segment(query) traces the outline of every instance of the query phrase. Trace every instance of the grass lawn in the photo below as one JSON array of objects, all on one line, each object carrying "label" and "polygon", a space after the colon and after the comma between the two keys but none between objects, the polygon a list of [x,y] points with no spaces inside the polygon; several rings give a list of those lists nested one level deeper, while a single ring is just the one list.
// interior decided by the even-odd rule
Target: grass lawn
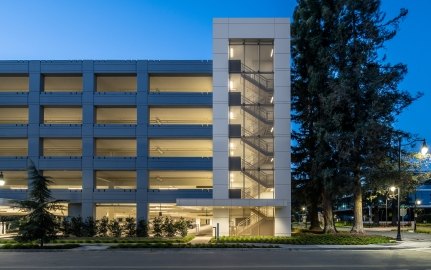
[{"label": "grass lawn", "polygon": [[419,224],[418,222],[416,230],[419,233],[427,233],[431,234],[431,224]]},{"label": "grass lawn", "polygon": [[[222,237],[219,239],[218,243],[262,243],[281,244],[304,245],[357,245],[380,244],[384,244],[396,241],[390,237],[371,235],[360,235],[347,233],[329,234],[300,233],[299,233],[297,234],[293,234],[292,237],[280,237],[264,236]],[[216,242],[213,238],[212,242]]]}]

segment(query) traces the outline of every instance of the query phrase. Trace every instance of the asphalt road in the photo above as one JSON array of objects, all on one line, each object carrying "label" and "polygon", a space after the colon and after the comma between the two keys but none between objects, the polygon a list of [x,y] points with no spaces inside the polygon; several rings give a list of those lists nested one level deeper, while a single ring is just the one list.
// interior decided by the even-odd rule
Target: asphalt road
[{"label": "asphalt road", "polygon": [[174,250],[126,250],[104,251],[71,251],[49,252],[0,252],[0,269],[129,269],[235,269],[239,270],[270,269],[381,269],[399,270],[404,269],[412,269],[431,270],[431,249],[399,250],[375,250],[371,251],[357,250],[314,250],[302,251],[298,250],[276,249],[237,250],[227,249],[210,250],[200,249]]}]

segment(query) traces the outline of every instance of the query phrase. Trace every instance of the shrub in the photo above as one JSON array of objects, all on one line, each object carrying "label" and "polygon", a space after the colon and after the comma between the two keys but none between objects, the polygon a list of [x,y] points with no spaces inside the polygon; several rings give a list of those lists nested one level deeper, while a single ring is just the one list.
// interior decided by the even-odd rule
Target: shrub
[{"label": "shrub", "polygon": [[188,233],[188,223],[182,216],[180,219],[176,221],[174,225],[176,230],[181,236],[182,237],[186,237]]},{"label": "shrub", "polygon": [[71,234],[77,237],[82,237],[83,235],[83,230],[84,224],[81,217],[80,216],[78,217],[72,217],[71,220]]},{"label": "shrub", "polygon": [[127,237],[132,237],[136,236],[136,223],[134,218],[132,217],[127,217],[125,220],[125,224],[123,226],[123,230],[125,233]]},{"label": "shrub", "polygon": [[149,232],[148,223],[146,220],[142,219],[143,220],[139,220],[137,224],[137,231],[136,233],[138,237],[147,237],[149,236]]},{"label": "shrub", "polygon": [[66,238],[67,237],[71,234],[71,222],[69,218],[67,217],[66,217],[62,220],[60,230]]},{"label": "shrub", "polygon": [[93,237],[97,234],[98,226],[98,221],[94,220],[93,217],[87,217],[83,225],[83,235],[87,237]]},{"label": "shrub", "polygon": [[163,221],[161,217],[155,217],[153,220],[153,229],[154,237],[162,237],[163,229],[162,230]]},{"label": "shrub", "polygon": [[99,236],[106,237],[108,233],[109,227],[109,219],[105,216],[99,221],[98,231],[97,235],[98,233]]},{"label": "shrub", "polygon": [[119,221],[114,219],[113,221],[112,219],[108,226],[110,231],[112,235],[112,236],[117,237],[121,237],[122,233],[122,228],[119,222]]},{"label": "shrub", "polygon": [[174,237],[176,233],[176,228],[172,219],[173,218],[167,217],[166,216],[162,225],[162,229],[165,236],[170,237]]}]

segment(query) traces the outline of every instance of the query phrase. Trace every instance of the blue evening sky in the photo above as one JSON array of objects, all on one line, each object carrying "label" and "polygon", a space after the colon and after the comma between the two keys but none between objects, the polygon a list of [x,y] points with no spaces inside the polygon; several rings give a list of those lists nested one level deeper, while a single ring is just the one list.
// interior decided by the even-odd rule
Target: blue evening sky
[{"label": "blue evening sky", "polygon": [[[244,1],[218,0],[39,0],[0,0],[0,60],[99,59],[211,59],[212,17],[291,17],[297,0],[250,0]],[[399,119],[398,126],[423,138],[431,144],[431,130],[429,108],[431,101],[431,76],[428,71],[431,60],[431,23],[429,12],[431,8],[431,0],[383,0],[382,8],[390,17],[395,15],[401,7],[409,8],[409,16],[401,26],[401,30],[396,38],[387,45],[388,60],[393,63],[402,62],[408,64],[409,72],[400,87],[414,93],[421,91],[426,95],[406,110]]]}]

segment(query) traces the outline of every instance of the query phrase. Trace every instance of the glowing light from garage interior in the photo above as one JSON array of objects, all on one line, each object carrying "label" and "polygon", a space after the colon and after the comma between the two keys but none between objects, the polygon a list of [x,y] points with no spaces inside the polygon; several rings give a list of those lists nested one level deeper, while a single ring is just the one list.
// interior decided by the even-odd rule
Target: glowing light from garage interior
[{"label": "glowing light from garage interior", "polygon": [[234,50],[232,46],[230,49],[230,57],[233,58],[234,56]]},{"label": "glowing light from garage interior", "polygon": [[271,59],[273,57],[274,49],[272,47],[270,55]]},{"label": "glowing light from garage interior", "polygon": [[235,115],[234,112],[231,111],[229,114],[230,119],[235,119]]},{"label": "glowing light from garage interior", "polygon": [[271,131],[270,129],[271,133],[272,133],[274,129],[274,127],[271,127]]},{"label": "glowing light from garage interior", "polygon": [[5,185],[5,181],[4,177],[3,172],[0,172],[0,186],[4,186]]},{"label": "glowing light from garage interior", "polygon": [[274,97],[272,95],[270,102],[271,103],[273,103]]}]

